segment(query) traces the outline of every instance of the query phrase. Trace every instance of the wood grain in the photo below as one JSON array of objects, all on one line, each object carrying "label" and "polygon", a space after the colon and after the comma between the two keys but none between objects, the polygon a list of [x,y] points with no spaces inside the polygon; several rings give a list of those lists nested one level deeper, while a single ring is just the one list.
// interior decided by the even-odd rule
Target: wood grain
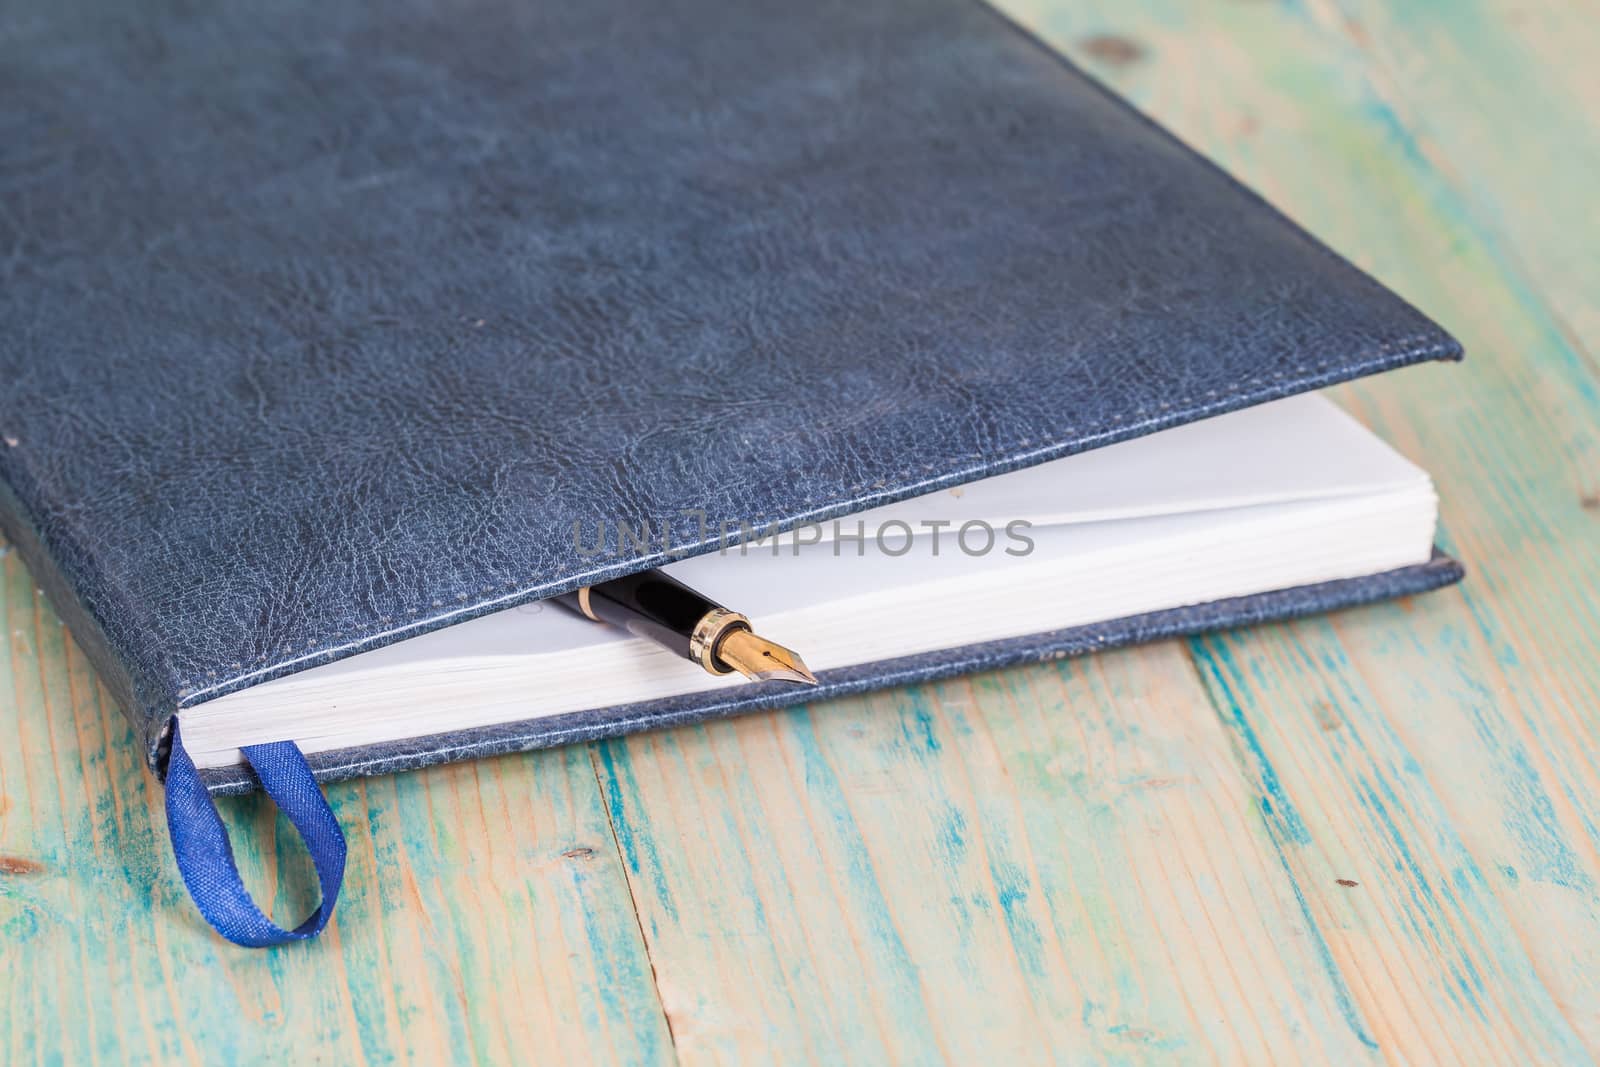
[{"label": "wood grain", "polygon": [[[1295,807],[1273,817],[1314,907],[1331,921],[1360,923],[1352,936],[1336,938],[1364,1010],[1385,1046],[1405,1058],[1477,1056],[1581,1059],[1596,1046],[1595,953],[1595,669],[1597,530],[1584,486],[1596,475],[1595,362],[1562,324],[1588,314],[1576,293],[1600,281],[1568,254],[1596,237],[1594,199],[1577,196],[1572,170],[1512,173],[1491,136],[1505,128],[1526,159],[1583,159],[1594,152],[1595,84],[1545,124],[1549,82],[1515,40],[1519,20],[1463,5],[1399,16],[1378,4],[1352,11],[1317,5],[1188,22],[1178,8],[1154,13],[1164,31],[1225,60],[1199,78],[1239,105],[1191,113],[1184,104],[1151,109],[1202,144],[1248,131],[1219,155],[1457,331],[1474,357],[1463,375],[1415,372],[1342,390],[1344,401],[1431,468],[1444,494],[1447,538],[1475,573],[1465,589],[1417,604],[1192,643],[1219,710],[1233,724],[1260,780],[1293,778]],[[1370,855],[1380,873],[1358,913],[1327,887],[1327,845]],[[1530,78],[1495,79],[1504,126],[1488,126],[1469,102],[1484,94],[1484,71],[1522,69]],[[1334,159],[1275,149],[1256,132],[1282,128],[1341,149]],[[1474,150],[1493,149],[1498,187],[1475,181]],[[1332,707],[1338,729],[1319,740],[1308,727]],[[1545,288],[1552,272],[1541,263],[1546,248],[1567,273],[1562,285]],[[1451,85],[1475,86],[1453,107]]]},{"label": "wood grain", "polygon": [[[601,744],[340,785],[329,794],[351,841],[351,866],[335,924],[321,943],[262,954],[234,950],[207,932],[188,904],[165,843],[159,789],[139,765],[132,737],[13,553],[0,560],[0,1063],[187,1062],[780,1062],[1591,1062],[1600,1050],[1600,417],[1600,200],[1592,191],[1600,165],[1600,20],[1554,0],[1224,2],[1006,0],[1005,9],[1457,332],[1470,353],[1463,368],[1422,367],[1340,389],[1340,400],[1437,476],[1448,545],[1472,570],[1465,586],[1403,603]],[[315,879],[269,804],[227,802],[246,879],[286,918],[305,908]]]},{"label": "wood grain", "polygon": [[601,763],[620,840],[657,842],[699,825],[694,848],[650,851],[628,867],[679,1052],[687,1061],[739,1062],[772,1041],[756,1027],[777,1027],[792,1058],[1031,1063],[1084,1057],[1108,1060],[1199,1049],[1256,1061],[1367,1058],[1373,1047],[1256,811],[1256,799],[1182,649],[1171,645],[859,699],[603,746]]},{"label": "wood grain", "polygon": [[[0,995],[0,1063],[253,1062],[282,1054],[331,1063],[506,1061],[536,1050],[560,1061],[660,1062],[671,1059],[671,1046],[589,755],[578,748],[335,786],[328,793],[350,843],[350,864],[334,924],[320,942],[265,953],[240,951],[214,937],[192,909],[170,859],[159,787],[141,764],[138,744],[16,558],[5,554],[0,602],[0,690],[8,711],[0,722]],[[283,918],[307,912],[316,883],[292,833],[258,797],[222,803],[245,881]]]}]

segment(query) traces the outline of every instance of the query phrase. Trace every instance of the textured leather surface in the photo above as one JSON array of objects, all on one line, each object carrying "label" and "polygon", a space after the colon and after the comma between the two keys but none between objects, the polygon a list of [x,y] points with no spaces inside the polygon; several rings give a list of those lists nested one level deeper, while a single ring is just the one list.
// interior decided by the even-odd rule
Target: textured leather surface
[{"label": "textured leather surface", "polygon": [[[0,471],[6,527],[76,630],[157,753],[160,729],[175,707],[661,559],[661,547],[585,559],[573,541],[573,521],[644,524],[700,507],[718,521],[825,518],[1381,369],[1459,353],[1444,332],[975,0],[681,0],[659,4],[308,0],[127,5],[104,0],[14,0],[0,16]],[[706,540],[692,528],[672,540],[690,550]]]},{"label": "textured leather surface", "polygon": [[[633,732],[677,726],[787,705],[808,704],[876,689],[933,681],[958,675],[1080,655],[1126,645],[1325,612],[1362,603],[1425,592],[1459,581],[1464,574],[1459,563],[1437,552],[1430,563],[1360,579],[1336,581],[1114,620],[1102,623],[821,673],[816,690],[769,683],[614,708],[602,709],[380,745],[312,754],[306,758],[319,782],[397,772],[437,764],[614,737]],[[254,777],[246,766],[200,771],[209,791],[218,794],[250,792],[257,787]]]}]

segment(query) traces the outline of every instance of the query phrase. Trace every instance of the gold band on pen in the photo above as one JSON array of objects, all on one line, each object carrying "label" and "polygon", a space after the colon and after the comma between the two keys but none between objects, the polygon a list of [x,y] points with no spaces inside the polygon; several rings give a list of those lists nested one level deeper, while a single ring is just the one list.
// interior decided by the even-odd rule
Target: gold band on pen
[{"label": "gold band on pen", "polygon": [[717,608],[703,615],[691,633],[689,649],[691,658],[699,662],[706,671],[718,675],[733,673],[732,669],[724,665],[714,657],[720,639],[730,628],[737,627],[749,629],[751,624],[746,616],[726,609]]},{"label": "gold band on pen", "polygon": [[556,598],[560,604],[590,620],[625,630],[699,666],[708,673],[721,677],[738,673],[755,682],[781,681],[813,685],[819,682],[796,652],[756,634],[747,616],[724,608],[661,571],[646,571],[590,586],[581,586]]}]

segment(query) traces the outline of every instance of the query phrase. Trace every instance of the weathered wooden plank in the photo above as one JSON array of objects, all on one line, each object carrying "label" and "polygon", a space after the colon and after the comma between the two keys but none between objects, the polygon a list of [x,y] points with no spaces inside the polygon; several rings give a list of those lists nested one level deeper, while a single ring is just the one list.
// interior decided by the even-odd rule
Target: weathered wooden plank
[{"label": "weathered wooden plank", "polygon": [[[171,863],[159,787],[143,768],[135,740],[13,553],[6,552],[0,594],[0,773],[0,1061],[11,1063],[255,1062],[280,1053],[321,1063],[506,1061],[536,1052],[562,1062],[668,1062],[673,1053],[589,754],[580,748],[335,786],[328,793],[350,843],[350,864],[335,923],[319,942],[265,953],[240,951],[214,937],[194,912]],[[244,876],[282,918],[305,913],[316,889],[303,850],[267,802],[253,798],[223,802]]]},{"label": "weathered wooden plank", "polygon": [[1595,234],[1600,232],[1600,200],[1593,191],[1600,168],[1600,76],[1593,63],[1600,50],[1600,19],[1591,5],[1551,3],[1526,4],[1509,0],[1463,0],[1446,5],[1312,0],[1300,13],[1319,28],[1327,45],[1356,52],[1372,98],[1406,134],[1413,151],[1444,178],[1469,209],[1473,225],[1508,271],[1519,277],[1526,293],[1551,312],[1568,344],[1587,355],[1591,368],[1600,368],[1600,302],[1595,299]]},{"label": "weathered wooden plank", "polygon": [[[1305,12],[1330,36],[1341,33],[1368,59],[1371,93],[1412,134],[1418,153],[1446,177],[1508,283],[1539,316],[1546,340],[1516,381],[1532,417],[1491,429],[1501,448],[1462,473],[1492,482],[1483,502],[1451,527],[1477,543],[1491,586],[1470,593],[1482,686],[1438,694],[1445,705],[1471,709],[1471,724],[1495,759],[1486,764],[1449,761],[1435,771],[1461,797],[1494,797],[1498,819],[1471,818],[1467,840],[1492,854],[1502,877],[1516,881],[1501,899],[1561,1008],[1590,1051],[1600,1047],[1600,1003],[1592,992],[1600,958],[1595,880],[1600,870],[1600,736],[1600,673],[1593,662],[1600,630],[1600,600],[1593,593],[1600,548],[1600,324],[1600,200],[1593,191],[1600,168],[1600,83],[1591,58],[1600,52],[1600,20],[1571,8],[1474,2],[1397,18],[1381,4],[1355,4],[1342,20],[1318,5]],[[1514,78],[1485,78],[1492,71],[1518,71]],[[1551,366],[1578,368],[1552,380]],[[1527,358],[1512,348],[1505,364]]]},{"label": "weathered wooden plank", "polygon": [[1256,800],[1182,650],[1166,645],[607,744],[599,752],[607,793],[679,1051],[687,1062],[740,1062],[767,1055],[784,1061],[1145,1062],[1176,1052],[1264,1062],[1312,1058],[1356,1062],[1376,1054],[1367,1026],[1255,810]]},{"label": "weathered wooden plank", "polygon": [[[1594,710],[1600,698],[1592,650],[1600,619],[1600,531],[1586,502],[1599,442],[1594,363],[1564,324],[1592,310],[1596,287],[1594,198],[1579,199],[1565,162],[1595,151],[1594,120],[1568,103],[1549,124],[1489,122],[1469,101],[1496,86],[1530,106],[1548,76],[1516,74],[1532,60],[1475,28],[1456,37],[1451,26],[1475,17],[1466,5],[1427,9],[1415,20],[1368,4],[1359,23],[1324,5],[1189,14],[1176,4],[1117,12],[1117,32],[1140,39],[1163,88],[1140,101],[1245,174],[1456,330],[1474,357],[1462,374],[1419,371],[1343,390],[1344,399],[1434,471],[1443,491],[1449,540],[1475,571],[1466,588],[1405,609],[1376,609],[1341,619],[1194,643],[1207,679],[1263,779],[1284,784],[1295,806],[1270,819],[1319,918],[1339,917],[1350,933],[1333,943],[1383,1041],[1406,1057],[1532,1054],[1573,1060],[1600,1045],[1600,1005],[1591,993],[1600,944],[1596,895],[1597,757]],[[1371,68],[1369,47],[1391,47],[1399,33],[1415,34],[1408,80]],[[1329,854],[1373,861],[1360,898],[1325,891],[1337,863]],[[1196,106],[1167,72],[1175,66],[1204,82],[1221,106]],[[1539,242],[1502,238],[1499,220],[1536,215]],[[1579,126],[1585,129],[1553,177],[1527,163],[1556,157]],[[1276,129],[1338,151],[1306,154],[1267,135]],[[1592,26],[1574,26],[1574,56]],[[1445,87],[1473,83],[1458,104]],[[1504,157],[1508,127],[1521,160]],[[1414,85],[1430,105],[1407,105]]]}]

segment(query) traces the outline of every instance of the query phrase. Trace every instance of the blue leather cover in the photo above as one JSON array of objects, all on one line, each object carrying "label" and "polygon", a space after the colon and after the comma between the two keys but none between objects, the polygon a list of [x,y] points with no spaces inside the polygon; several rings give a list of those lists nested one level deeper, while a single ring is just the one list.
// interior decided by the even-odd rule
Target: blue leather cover
[{"label": "blue leather cover", "polygon": [[[300,0],[128,5],[105,0],[13,0],[0,51],[0,519],[159,761],[164,726],[174,713],[238,688],[715,544],[719,522],[824,519],[1402,364],[1460,355],[1446,333],[988,8],[970,0],[680,0],[671,4]],[[828,694],[1190,628],[1302,611],[1436,584],[1451,568],[1443,563],[1414,572],[847,673]],[[559,740],[549,723],[320,762],[326,773],[376,770]],[[673,520],[703,509],[711,528],[674,524],[670,542],[585,558],[572,526]],[[669,703],[628,726],[731,709]],[[611,728],[580,719],[568,737]]]}]

